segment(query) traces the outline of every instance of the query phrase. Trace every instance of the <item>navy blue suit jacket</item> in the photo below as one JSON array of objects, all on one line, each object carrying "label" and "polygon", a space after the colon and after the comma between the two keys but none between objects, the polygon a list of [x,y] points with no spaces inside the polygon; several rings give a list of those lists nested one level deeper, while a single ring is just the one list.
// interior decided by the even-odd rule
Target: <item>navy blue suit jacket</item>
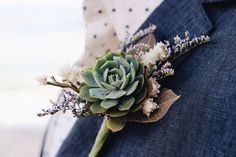
[{"label": "navy blue suit jacket", "polygon": [[[165,0],[151,15],[142,26],[141,28],[146,28],[150,23],[158,26],[154,36],[159,40],[167,39],[171,41],[176,34],[182,35],[187,30],[194,35],[208,34],[211,38],[211,42],[193,49],[191,52],[181,57],[174,63],[176,69],[175,76],[168,78],[162,85],[169,88],[182,97],[171,108],[163,119],[155,123],[147,124],[130,123],[120,132],[111,135],[100,152],[99,156],[104,157],[205,157],[236,157],[236,3],[232,1],[208,0]],[[102,119],[97,117],[91,117],[78,120],[58,152],[57,157],[86,157],[91,149],[100,126]]]}]

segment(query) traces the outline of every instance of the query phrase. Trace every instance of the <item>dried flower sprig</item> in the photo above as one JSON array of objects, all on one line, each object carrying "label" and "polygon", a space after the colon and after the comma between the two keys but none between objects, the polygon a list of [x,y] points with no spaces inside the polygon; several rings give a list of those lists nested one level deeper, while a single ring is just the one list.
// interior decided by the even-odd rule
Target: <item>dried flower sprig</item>
[{"label": "dried flower sprig", "polygon": [[210,40],[209,36],[206,36],[202,35],[199,37],[193,37],[191,40],[191,36],[189,32],[187,30],[185,33],[185,38],[181,39],[178,35],[174,38],[175,45],[171,47],[172,51],[172,55],[169,59],[170,63],[172,61],[183,54],[197,46],[205,43],[209,42]]},{"label": "dried flower sprig", "polygon": [[65,65],[61,70],[59,74],[63,77],[62,81],[60,82],[56,80],[54,76],[49,77],[46,75],[44,75],[36,77],[36,81],[40,83],[38,84],[45,86],[45,85],[49,85],[56,86],[62,88],[69,88],[73,90],[78,93],[79,93],[79,91],[81,76],[80,72],[81,72],[79,68],[74,66],[72,67],[68,65]]},{"label": "dried flower sprig", "polygon": [[126,36],[124,40],[121,45],[121,50],[124,51],[128,51],[126,50],[129,46],[131,48],[133,44],[134,46],[136,42],[142,38],[148,35],[149,34],[153,33],[156,29],[156,26],[151,24],[150,25],[150,26],[143,30],[139,30],[138,32],[131,36],[129,36],[129,33],[126,33]]},{"label": "dried flower sprig", "polygon": [[153,33],[156,29],[157,27],[155,25],[149,24],[151,25],[147,28],[143,30],[140,30],[128,39],[128,41],[127,45],[128,45],[132,43],[134,43],[141,39],[142,37],[146,36],[151,33]]},{"label": "dried flower sprig", "polygon": [[145,43],[138,43],[134,45],[131,45],[131,46],[127,48],[127,53],[132,54],[132,55],[140,58],[140,56],[147,52],[151,49],[151,46]]},{"label": "dried flower sprig", "polygon": [[171,62],[180,56],[197,46],[206,43],[210,40],[209,36],[207,36],[193,37],[192,39],[190,34],[187,30],[185,33],[185,38],[181,39],[178,35],[174,38],[174,41],[175,45],[171,46],[170,45],[169,41],[165,41],[164,43],[160,42],[156,45],[156,51],[154,51],[155,49],[152,49],[151,54],[147,53],[149,55],[145,55],[141,54],[141,58],[142,56],[144,61],[145,59],[147,63],[146,65],[149,78],[150,77],[154,77],[158,80],[164,79],[166,77],[174,75],[174,70],[172,67]]},{"label": "dried flower sprig", "polygon": [[37,75],[36,80],[39,84],[43,86],[47,84],[48,82],[48,76],[46,75],[41,75],[43,76],[38,76]]},{"label": "dried flower sprig", "polygon": [[59,96],[59,99],[56,104],[55,102],[51,101],[50,102],[52,105],[52,107],[48,109],[42,109],[42,113],[40,113],[36,114],[40,117],[48,115],[52,115],[58,112],[62,112],[65,113],[66,111],[70,111],[74,114],[73,115],[77,117],[86,116],[90,115],[86,106],[85,102],[84,102],[80,99],[78,94],[74,92],[65,89],[63,90],[62,90]]}]

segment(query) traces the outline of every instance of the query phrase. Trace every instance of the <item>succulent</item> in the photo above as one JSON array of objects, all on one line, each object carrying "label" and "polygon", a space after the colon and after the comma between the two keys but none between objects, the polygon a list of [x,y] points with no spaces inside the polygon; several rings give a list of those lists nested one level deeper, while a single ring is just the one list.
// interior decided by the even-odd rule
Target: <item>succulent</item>
[{"label": "succulent", "polygon": [[147,92],[147,88],[146,81],[144,73],[144,65],[132,56],[124,53],[117,53],[109,52],[103,56],[96,59],[93,67],[90,67],[82,71],[82,75],[85,80],[80,89],[80,95],[81,99],[85,100],[90,105],[90,109],[92,113],[97,114],[102,114],[112,118],[113,117],[121,117],[126,115],[130,112],[134,112],[140,109],[140,104],[145,97]]}]

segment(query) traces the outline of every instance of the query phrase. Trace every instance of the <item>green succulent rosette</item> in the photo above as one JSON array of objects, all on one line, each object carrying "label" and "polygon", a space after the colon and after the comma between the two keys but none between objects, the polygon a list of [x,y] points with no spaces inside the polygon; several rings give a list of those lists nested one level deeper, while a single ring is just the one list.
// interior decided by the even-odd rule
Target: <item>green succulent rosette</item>
[{"label": "green succulent rosette", "polygon": [[94,65],[82,71],[82,75],[85,80],[80,89],[80,95],[81,99],[86,101],[90,105],[90,109],[93,114],[99,114],[108,116],[107,124],[108,128],[114,131],[120,130],[124,127],[126,115],[131,112],[135,112],[141,107],[140,104],[145,97],[147,92],[146,81],[144,71],[144,65],[132,56],[124,53],[117,53],[109,52],[103,56],[96,59]]}]

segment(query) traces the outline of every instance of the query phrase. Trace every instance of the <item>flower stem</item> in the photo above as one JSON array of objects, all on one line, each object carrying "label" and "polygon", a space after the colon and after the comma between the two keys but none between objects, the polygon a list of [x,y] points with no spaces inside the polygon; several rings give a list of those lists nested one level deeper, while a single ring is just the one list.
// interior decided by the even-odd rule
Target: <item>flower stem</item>
[{"label": "flower stem", "polygon": [[90,150],[89,157],[96,157],[104,144],[106,140],[107,139],[110,132],[106,125],[106,120],[104,119],[99,131],[96,137],[96,139],[91,151]]},{"label": "flower stem", "polygon": [[73,90],[78,93],[79,93],[79,89],[75,86],[71,84],[70,86],[70,84],[62,83],[61,83],[57,81],[56,80],[52,75],[51,78],[53,82],[47,82],[47,85],[57,86],[58,87],[65,88],[69,88]]}]

